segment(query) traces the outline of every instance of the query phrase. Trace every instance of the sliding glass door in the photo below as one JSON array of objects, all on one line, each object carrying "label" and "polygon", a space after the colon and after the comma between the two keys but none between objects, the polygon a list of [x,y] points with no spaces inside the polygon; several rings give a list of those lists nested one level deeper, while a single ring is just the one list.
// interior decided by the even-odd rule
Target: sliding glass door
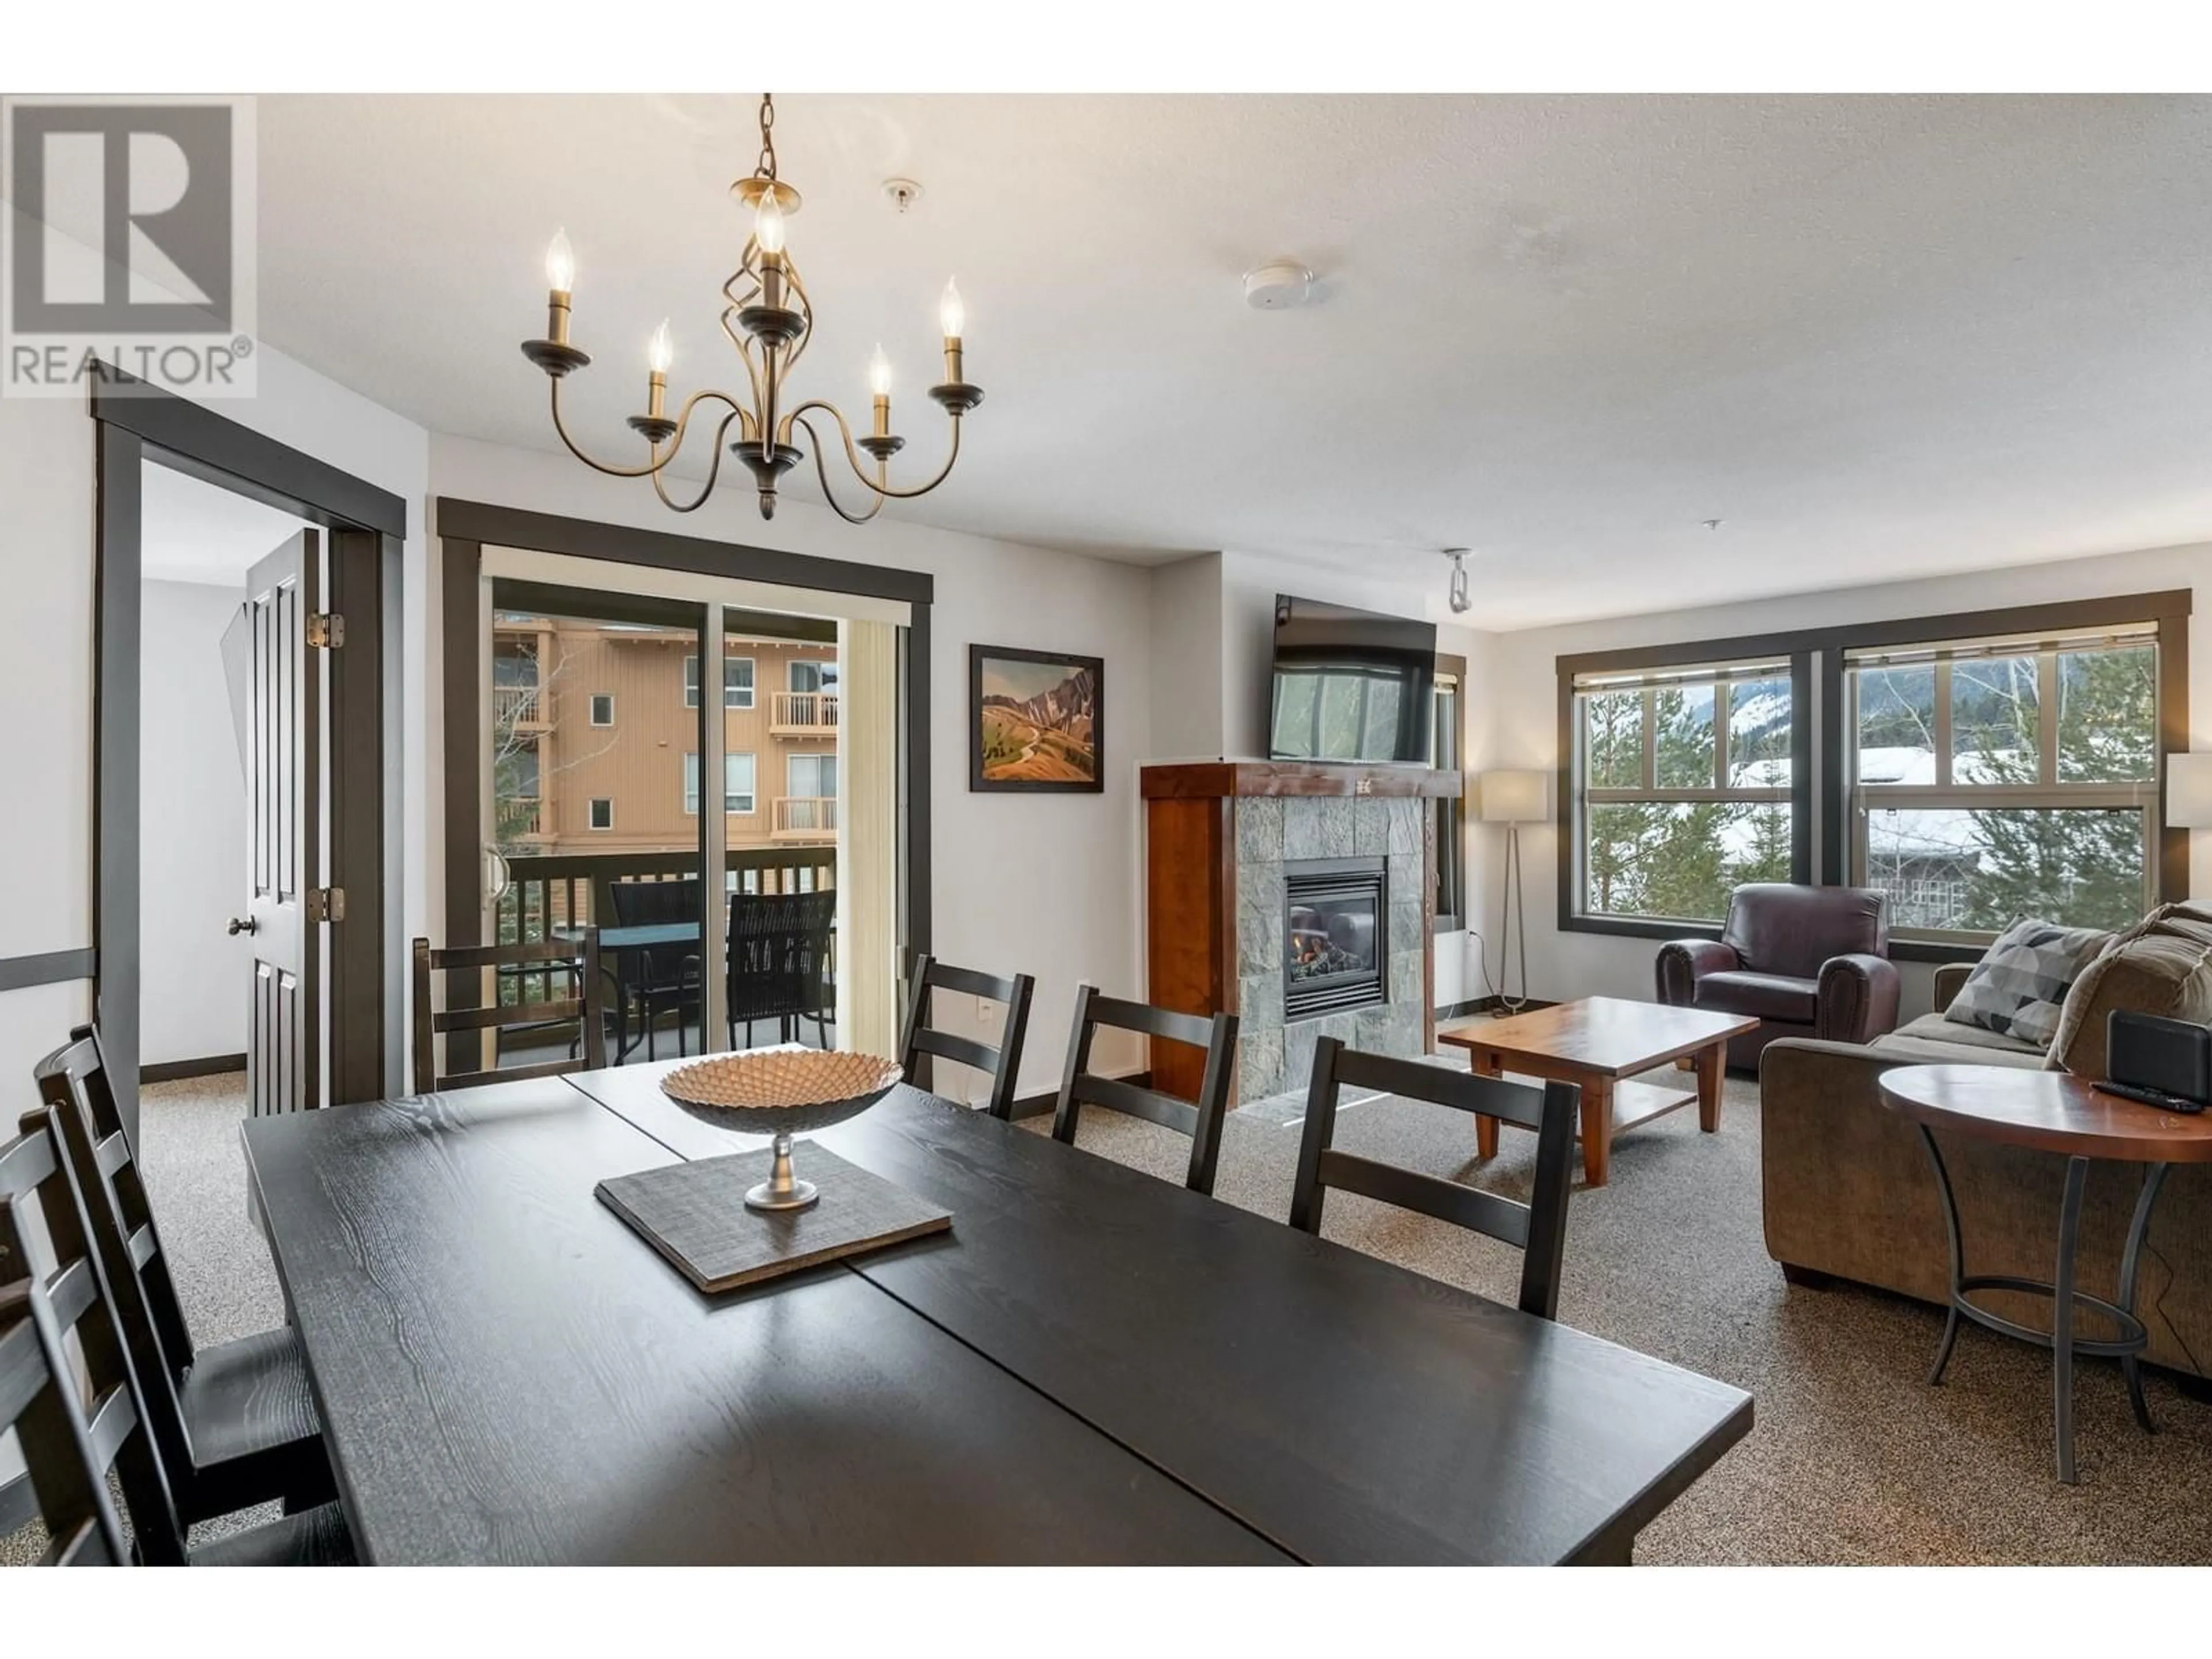
[{"label": "sliding glass door", "polygon": [[[895,642],[896,629],[749,606],[488,574],[483,583],[487,683],[482,723],[484,938],[511,943],[599,928],[607,1054],[617,1065],[782,1042],[833,1047],[841,1044],[839,939],[857,927],[876,970],[843,990],[860,997],[873,1043],[890,1042],[895,946],[897,891],[893,872],[862,884],[867,915],[854,917],[840,876],[848,793],[842,637],[850,629],[878,629]],[[877,830],[863,836],[870,866],[890,856],[897,777],[896,682],[886,674],[860,789]],[[575,1023],[545,1022],[489,1035],[476,1064],[509,1067],[562,1057],[580,1040]],[[509,1004],[557,999],[566,993],[540,971],[512,971],[485,992]]]}]

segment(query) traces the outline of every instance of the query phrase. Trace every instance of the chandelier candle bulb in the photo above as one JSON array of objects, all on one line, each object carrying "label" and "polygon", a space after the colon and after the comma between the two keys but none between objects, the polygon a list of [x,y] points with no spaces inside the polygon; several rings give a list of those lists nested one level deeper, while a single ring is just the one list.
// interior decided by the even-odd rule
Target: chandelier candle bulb
[{"label": "chandelier candle bulb", "polygon": [[545,264],[549,289],[548,338],[556,345],[568,344],[574,267],[573,251],[564,229],[558,230],[547,248]]},{"label": "chandelier candle bulb", "polygon": [[573,248],[562,228],[558,230],[548,246],[545,265],[549,289],[565,297],[573,289],[574,269]]},{"label": "chandelier candle bulb", "polygon": [[784,252],[786,230],[784,210],[774,189],[770,188],[763,193],[756,210],[755,239],[763,254],[778,257]]},{"label": "chandelier candle bulb", "polygon": [[871,359],[868,371],[871,391],[878,399],[887,399],[891,391],[892,375],[891,364],[879,343]]}]

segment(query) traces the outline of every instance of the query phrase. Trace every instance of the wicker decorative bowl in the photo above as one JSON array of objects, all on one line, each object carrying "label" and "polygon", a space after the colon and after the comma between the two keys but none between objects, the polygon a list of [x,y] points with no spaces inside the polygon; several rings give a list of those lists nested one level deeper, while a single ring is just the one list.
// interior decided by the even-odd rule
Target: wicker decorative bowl
[{"label": "wicker decorative bowl", "polygon": [[884,1097],[903,1077],[900,1065],[880,1057],[853,1053],[790,1048],[720,1054],[670,1072],[660,1080],[662,1091],[695,1117],[729,1130],[775,1136],[775,1159],[770,1180],[748,1192],[745,1203],[756,1209],[786,1210],[806,1207],[818,1196],[812,1183],[798,1181],[791,1171],[790,1137],[817,1131],[855,1117]]}]

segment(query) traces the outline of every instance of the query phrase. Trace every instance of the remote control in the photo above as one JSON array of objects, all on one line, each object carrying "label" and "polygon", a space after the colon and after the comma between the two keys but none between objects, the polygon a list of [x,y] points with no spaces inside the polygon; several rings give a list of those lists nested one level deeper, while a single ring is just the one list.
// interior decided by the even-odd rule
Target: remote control
[{"label": "remote control", "polygon": [[2144,1086],[2105,1081],[2092,1085],[2096,1091],[2139,1103],[2163,1110],[2185,1115],[2199,1114],[2206,1109],[2206,1103],[2189,1099]]}]

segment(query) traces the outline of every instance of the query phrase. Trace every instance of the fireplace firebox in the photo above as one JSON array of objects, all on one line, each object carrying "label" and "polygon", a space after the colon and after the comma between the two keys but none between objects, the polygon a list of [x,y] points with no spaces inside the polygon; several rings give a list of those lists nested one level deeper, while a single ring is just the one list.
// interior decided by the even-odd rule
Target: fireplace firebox
[{"label": "fireplace firebox", "polygon": [[1292,1020],[1384,1002],[1389,955],[1387,860],[1377,858],[1287,861],[1285,866],[1285,916],[1284,965],[1285,1019]]}]

